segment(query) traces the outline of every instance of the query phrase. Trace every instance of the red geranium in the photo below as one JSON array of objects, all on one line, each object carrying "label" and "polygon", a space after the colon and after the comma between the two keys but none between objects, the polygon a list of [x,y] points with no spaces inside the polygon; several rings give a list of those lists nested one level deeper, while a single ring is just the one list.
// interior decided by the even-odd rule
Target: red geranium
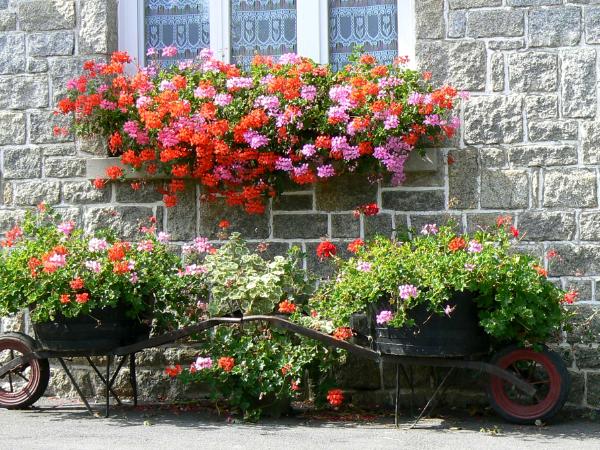
[{"label": "red geranium", "polygon": [[327,397],[326,397],[328,401],[332,406],[337,407],[341,405],[343,403],[344,399],[343,391],[340,389],[330,389],[328,392]]},{"label": "red geranium", "polygon": [[572,290],[565,293],[561,301],[563,303],[569,304],[573,304],[575,300],[576,300],[578,296],[578,292],[573,290]]},{"label": "red geranium", "polygon": [[117,179],[123,176],[123,170],[121,167],[115,166],[111,166],[106,169],[106,173],[107,177],[113,180]]},{"label": "red geranium", "polygon": [[235,365],[235,359],[232,357],[220,357],[218,361],[218,367],[222,369],[226,372],[231,372],[231,371]]},{"label": "red geranium", "polygon": [[448,245],[448,249],[453,252],[463,249],[466,247],[466,242],[464,238],[460,237],[455,237],[450,241]]},{"label": "red geranium", "polygon": [[350,339],[353,335],[352,329],[348,327],[337,327],[333,334],[333,337],[340,340],[346,340]]},{"label": "red geranium", "polygon": [[177,365],[171,367],[167,367],[165,368],[165,372],[168,376],[173,378],[181,374],[182,370],[183,370],[181,365],[177,364]]},{"label": "red geranium", "polygon": [[85,292],[87,293],[76,294],[75,298],[77,303],[82,304],[84,304],[88,302],[90,297],[89,293]]},{"label": "red geranium", "polygon": [[317,256],[321,259],[331,258],[332,257],[336,255],[337,251],[337,250],[336,246],[332,243],[328,241],[323,241],[318,245],[316,250]]},{"label": "red geranium", "polygon": [[75,290],[78,290],[83,289],[84,285],[84,281],[80,278],[79,277],[70,281],[70,287]]},{"label": "red geranium", "polygon": [[357,253],[361,247],[362,248],[365,244],[365,242],[361,239],[355,239],[355,240],[348,244],[348,245],[347,249],[352,253]]},{"label": "red geranium", "polygon": [[281,313],[287,314],[291,314],[295,312],[297,308],[295,304],[287,300],[283,300],[285,301],[280,302],[278,306],[278,311]]}]

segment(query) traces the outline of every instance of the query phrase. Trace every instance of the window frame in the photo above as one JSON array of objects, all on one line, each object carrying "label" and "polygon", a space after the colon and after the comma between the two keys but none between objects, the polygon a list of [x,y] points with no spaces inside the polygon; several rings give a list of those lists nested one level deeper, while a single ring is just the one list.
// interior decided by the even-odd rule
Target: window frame
[{"label": "window frame", "polygon": [[[329,15],[328,0],[296,0],[297,12],[297,53],[302,56],[307,56],[320,63],[324,64],[329,62],[329,46],[328,37]],[[144,13],[144,0],[119,0],[118,11],[118,41],[119,49],[128,52],[141,65],[145,64]],[[230,30],[230,2],[222,0],[209,0],[210,46],[216,57],[226,62],[230,62],[231,47]],[[415,0],[397,0],[398,6],[397,26],[398,30],[398,55],[409,57],[411,67],[415,67],[415,46],[416,42],[415,19]],[[314,22],[314,16],[318,17],[318,25],[315,31]]]}]

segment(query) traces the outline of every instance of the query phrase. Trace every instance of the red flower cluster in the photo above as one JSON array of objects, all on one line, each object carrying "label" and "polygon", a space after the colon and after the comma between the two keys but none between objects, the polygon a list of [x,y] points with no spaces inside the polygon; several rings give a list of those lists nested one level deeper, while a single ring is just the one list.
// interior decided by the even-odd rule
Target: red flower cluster
[{"label": "red flower cluster", "polygon": [[335,329],[333,333],[333,337],[340,340],[346,340],[350,339],[353,335],[352,329],[348,327],[339,327]]},{"label": "red flower cluster", "polygon": [[575,300],[576,300],[578,296],[578,292],[573,290],[570,291],[565,293],[561,301],[563,303],[569,304],[573,304]]},{"label": "red flower cluster", "polygon": [[326,397],[328,401],[332,406],[337,407],[343,404],[344,398],[343,391],[340,389],[330,389],[328,392],[327,397]]},{"label": "red flower cluster", "polygon": [[352,253],[356,253],[358,252],[360,248],[364,247],[365,243],[362,239],[355,239],[355,240],[348,244],[348,245],[347,249]]},{"label": "red flower cluster", "polygon": [[177,364],[177,365],[171,367],[167,367],[165,368],[165,372],[169,377],[173,378],[181,374],[182,370],[183,370],[181,365]]},{"label": "red flower cluster", "polygon": [[235,365],[235,359],[232,357],[220,357],[218,361],[218,367],[222,369],[226,372],[231,372],[231,371]]},{"label": "red flower cluster", "polygon": [[533,269],[542,277],[547,277],[548,273],[544,268],[536,264],[537,265],[533,265]]},{"label": "red flower cluster", "polygon": [[79,277],[70,281],[70,287],[74,290],[79,290],[83,289],[84,285],[84,281],[80,278]]},{"label": "red flower cluster", "polygon": [[[403,166],[408,154],[421,141],[437,142],[454,134],[459,119],[451,114],[458,92],[448,85],[435,90],[428,81],[430,76],[406,68],[401,60],[390,66],[377,65],[375,56],[366,55],[337,73],[304,57],[286,54],[277,63],[265,55],[254,58],[250,72],[218,60],[205,48],[194,63],[185,68],[163,68],[158,76],[154,68],[144,68],[132,75],[125,74],[124,67],[130,59],[126,53],[115,52],[108,63],[88,61],[84,64],[84,74],[68,82],[67,96],[58,102],[59,113],[74,115],[74,131],[80,135],[99,135],[107,141],[110,153],[121,156],[122,163],[151,175],[160,172],[170,180],[162,189],[165,205],[174,206],[183,187],[183,178],[190,178],[205,188],[207,201],[223,196],[229,205],[240,205],[249,213],[264,213],[266,200],[276,195],[286,179],[298,184],[306,184],[362,169],[375,180],[390,172],[396,184],[404,180]],[[106,175],[109,180],[122,179],[123,170],[115,166],[108,169]],[[377,214],[377,205],[365,205],[364,215]],[[105,183],[97,179],[93,184],[100,188]]]},{"label": "red flower cluster", "polygon": [[287,314],[291,314],[295,312],[297,308],[295,304],[287,300],[283,300],[285,301],[280,302],[278,306],[278,311],[281,313]]},{"label": "red flower cluster", "polygon": [[376,203],[372,203],[368,204],[362,205],[356,208],[353,213],[356,218],[360,217],[361,214],[364,214],[366,216],[374,216],[378,214],[379,212],[379,208]]},{"label": "red flower cluster", "polygon": [[5,233],[5,237],[6,238],[1,241],[0,242],[0,246],[5,247],[12,247],[17,239],[23,235],[23,232],[19,226],[16,226],[12,228],[12,229]]},{"label": "red flower cluster", "polygon": [[453,252],[463,249],[466,247],[466,242],[464,238],[460,237],[455,237],[450,241],[448,245],[448,249]]},{"label": "red flower cluster", "polygon": [[330,258],[336,255],[337,250],[336,246],[332,243],[328,241],[324,241],[318,244],[316,251],[317,255],[320,259]]}]

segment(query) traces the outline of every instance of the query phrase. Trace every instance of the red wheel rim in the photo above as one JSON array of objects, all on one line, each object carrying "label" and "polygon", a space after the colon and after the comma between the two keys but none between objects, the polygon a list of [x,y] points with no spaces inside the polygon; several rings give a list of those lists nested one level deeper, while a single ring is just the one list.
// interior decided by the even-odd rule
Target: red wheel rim
[{"label": "red wheel rim", "polygon": [[[7,407],[15,407],[19,406],[28,400],[34,394],[36,389],[40,382],[41,371],[38,359],[33,359],[22,367],[11,372],[0,379],[0,406]],[[11,359],[28,353],[32,350],[24,343],[10,338],[5,338],[0,340],[0,355],[10,354],[11,350],[14,355],[8,360],[2,362],[7,363]],[[21,380],[27,368],[29,368],[25,382],[17,386],[17,382],[18,373],[22,374]],[[9,379],[9,386],[12,386],[12,392],[6,385]],[[15,380],[14,384],[12,380]]]},{"label": "red wheel rim", "polygon": [[[559,399],[560,395],[561,377],[555,365],[548,355],[527,349],[519,349],[511,352],[500,359],[497,363],[499,367],[504,369],[518,371],[516,364],[520,362],[529,362],[532,367],[538,367],[543,368],[547,380],[542,383],[547,385],[547,391],[543,397],[534,399],[537,403],[529,404],[525,404],[510,397],[508,393],[513,387],[510,383],[495,376],[491,376],[491,392],[498,406],[505,412],[514,417],[525,420],[534,420],[542,417],[554,407]],[[525,376],[526,381],[530,382],[537,388],[536,383],[542,384],[541,381]]]}]

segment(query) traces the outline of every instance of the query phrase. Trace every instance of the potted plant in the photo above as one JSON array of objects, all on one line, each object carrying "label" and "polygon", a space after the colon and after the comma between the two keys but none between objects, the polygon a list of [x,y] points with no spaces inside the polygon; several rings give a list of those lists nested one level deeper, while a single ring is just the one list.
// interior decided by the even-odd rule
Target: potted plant
[{"label": "potted plant", "polygon": [[[329,318],[338,326],[348,326],[351,315],[361,312],[369,313],[372,334],[380,351],[393,354],[439,356],[454,356],[488,352],[492,343],[542,344],[561,327],[567,315],[562,303],[572,303],[575,293],[562,291],[546,278],[548,274],[535,257],[515,251],[511,241],[518,236],[518,230],[511,226],[509,219],[500,217],[495,228],[468,234],[457,233],[452,225],[438,227],[433,224],[426,225],[409,239],[399,241],[378,236],[368,243],[357,240],[348,247],[355,255],[346,260],[337,258],[338,270],[334,278],[322,287],[310,304],[320,316]],[[334,244],[323,242],[320,255],[333,257],[335,246],[324,252],[323,247]]]},{"label": "potted plant", "polygon": [[156,234],[155,219],[142,228],[140,240],[134,243],[121,240],[108,230],[90,234],[78,228],[73,220],[63,220],[58,213],[42,204],[35,213],[27,212],[24,223],[11,229],[1,242],[0,261],[0,317],[28,308],[36,336],[43,346],[50,349],[89,350],[102,351],[147,338],[153,321],[156,327],[167,327],[182,313],[176,309],[189,302],[178,302],[184,294],[192,293],[178,274],[182,266],[178,257],[168,250],[165,233]]},{"label": "potted plant", "polygon": [[[246,420],[256,420],[262,415],[278,416],[289,411],[291,401],[303,387],[306,370],[310,371],[315,379],[322,379],[339,352],[327,349],[318,343],[260,322],[248,322],[238,326],[222,325],[211,332],[210,339],[199,339],[197,357],[187,367],[177,366],[166,368],[167,375],[180,378],[187,383],[201,383],[210,386],[211,395],[217,404],[226,401],[236,412],[240,412]],[[205,288],[210,294],[207,302],[198,305],[205,317],[214,317],[271,314],[290,315],[304,306],[313,290],[313,284],[301,266],[301,254],[299,248],[292,248],[287,255],[266,257],[267,244],[259,243],[254,251],[238,232],[227,236],[224,230],[220,237],[224,242],[218,249],[213,248],[205,238],[199,238],[182,249],[187,258],[184,273],[192,274],[196,284]]]}]

